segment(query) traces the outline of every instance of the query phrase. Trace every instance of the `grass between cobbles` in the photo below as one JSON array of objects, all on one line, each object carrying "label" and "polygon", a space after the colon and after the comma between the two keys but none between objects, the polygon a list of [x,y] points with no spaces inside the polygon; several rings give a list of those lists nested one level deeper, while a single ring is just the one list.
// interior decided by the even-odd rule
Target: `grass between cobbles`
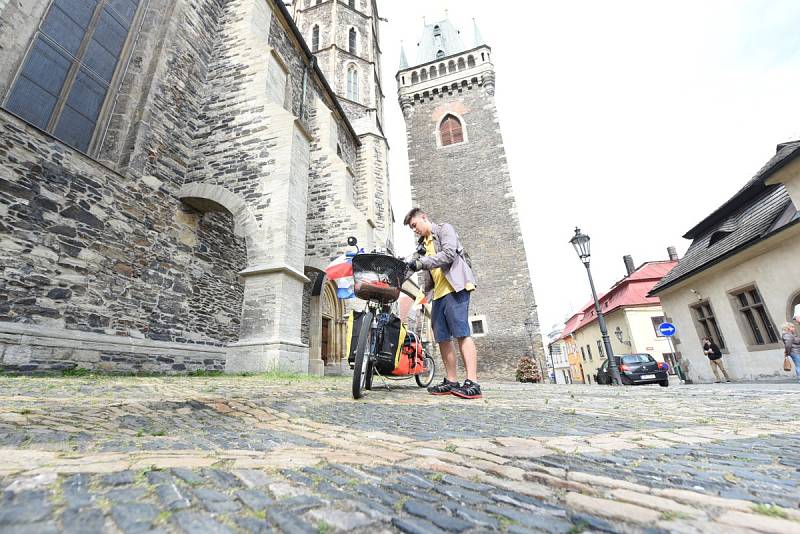
[{"label": "grass between cobbles", "polygon": [[780,507],[768,504],[757,504],[751,509],[755,512],[759,514],[771,517],[775,517],[784,519],[788,519],[788,514],[782,509]]}]

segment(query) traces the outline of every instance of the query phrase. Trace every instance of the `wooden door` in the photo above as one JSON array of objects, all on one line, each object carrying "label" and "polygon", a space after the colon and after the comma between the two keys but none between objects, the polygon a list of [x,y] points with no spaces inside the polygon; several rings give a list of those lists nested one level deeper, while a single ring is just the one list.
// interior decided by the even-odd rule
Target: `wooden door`
[{"label": "wooden door", "polygon": [[330,358],[329,351],[329,336],[330,318],[322,318],[321,346],[321,357],[323,361],[327,364]]}]

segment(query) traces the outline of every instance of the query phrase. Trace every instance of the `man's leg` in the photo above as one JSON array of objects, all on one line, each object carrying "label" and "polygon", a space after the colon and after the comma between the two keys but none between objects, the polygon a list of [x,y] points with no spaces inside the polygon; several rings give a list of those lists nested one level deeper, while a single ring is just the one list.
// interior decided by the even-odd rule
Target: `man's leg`
[{"label": "man's leg", "polygon": [[709,360],[710,365],[715,376],[717,383],[721,380],[718,369],[717,368],[717,360]]},{"label": "man's leg", "polygon": [[726,381],[730,381],[730,378],[722,361],[722,359],[718,359],[717,361],[720,369],[726,380]]},{"label": "man's leg", "polygon": [[439,343],[439,348],[445,368],[447,379],[452,382],[456,382],[457,376],[457,369],[455,349],[453,342],[449,340],[449,341]]},{"label": "man's leg", "polygon": [[477,383],[477,355],[474,341],[470,335],[469,337],[458,338],[459,349],[465,369],[466,369],[467,379]]}]

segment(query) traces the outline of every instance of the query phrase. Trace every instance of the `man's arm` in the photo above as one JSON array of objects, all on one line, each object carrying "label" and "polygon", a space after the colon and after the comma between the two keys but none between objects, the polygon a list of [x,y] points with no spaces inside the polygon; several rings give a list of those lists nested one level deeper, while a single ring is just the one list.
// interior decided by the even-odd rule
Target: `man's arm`
[{"label": "man's arm", "polygon": [[446,223],[441,225],[440,238],[440,242],[441,250],[433,256],[421,256],[418,258],[421,263],[423,269],[428,270],[448,266],[453,262],[457,254],[458,241],[458,237],[452,225]]}]

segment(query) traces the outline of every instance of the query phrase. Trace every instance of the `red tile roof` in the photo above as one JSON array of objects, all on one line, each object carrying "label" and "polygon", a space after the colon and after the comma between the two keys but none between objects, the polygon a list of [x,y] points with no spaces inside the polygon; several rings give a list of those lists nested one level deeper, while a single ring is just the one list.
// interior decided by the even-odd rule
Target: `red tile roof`
[{"label": "red tile roof", "polygon": [[[610,290],[598,297],[602,313],[606,315],[621,308],[660,304],[660,299],[656,297],[649,297],[648,293],[667,273],[675,267],[678,261],[654,261],[643,264],[630,275],[615,283]],[[589,324],[597,319],[593,300],[589,302],[568,320],[561,335],[562,339]]]}]

